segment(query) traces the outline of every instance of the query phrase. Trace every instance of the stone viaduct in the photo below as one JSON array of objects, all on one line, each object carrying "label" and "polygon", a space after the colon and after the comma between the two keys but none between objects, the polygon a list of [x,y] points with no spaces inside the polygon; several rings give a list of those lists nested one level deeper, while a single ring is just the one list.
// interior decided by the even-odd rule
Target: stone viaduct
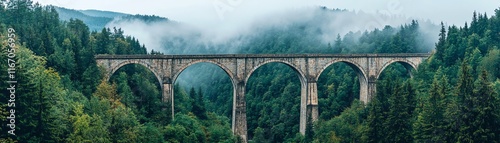
[{"label": "stone viaduct", "polygon": [[382,71],[389,65],[396,62],[400,63],[411,73],[412,68],[416,70],[419,64],[431,54],[424,53],[414,53],[412,54],[238,54],[216,55],[97,55],[95,58],[98,64],[106,70],[106,77],[109,81],[110,76],[121,67],[128,64],[139,64],[145,66],[153,72],[162,86],[162,101],[171,104],[172,108],[172,115],[174,105],[173,84],[182,71],[191,65],[198,63],[211,63],[216,65],[225,71],[232,81],[234,92],[233,98],[232,121],[232,129],[234,133],[240,136],[246,141],[247,135],[246,104],[245,98],[246,84],[252,73],[261,66],[268,63],[274,62],[286,64],[298,73],[301,84],[300,121],[300,131],[303,135],[306,130],[306,125],[308,117],[313,121],[317,120],[318,116],[317,81],[321,73],[330,65],[338,62],[342,62],[347,64],[355,70],[358,76],[360,84],[360,100],[366,103],[375,95],[377,80]]}]

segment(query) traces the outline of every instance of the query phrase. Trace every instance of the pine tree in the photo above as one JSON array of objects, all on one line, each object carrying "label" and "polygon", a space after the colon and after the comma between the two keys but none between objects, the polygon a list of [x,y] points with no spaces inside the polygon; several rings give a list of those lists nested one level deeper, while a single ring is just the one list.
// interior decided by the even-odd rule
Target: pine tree
[{"label": "pine tree", "polygon": [[199,110],[197,111],[198,115],[197,113],[198,118],[203,119],[201,120],[207,119],[206,107],[205,106],[204,99],[203,95],[204,96],[202,91],[200,87],[198,90],[198,94],[196,98],[195,104],[198,106]]},{"label": "pine tree", "polygon": [[[389,109],[387,114],[387,118],[384,123],[387,130],[384,137],[386,142],[412,142],[413,138],[411,134],[412,128],[412,120],[415,103],[414,99],[413,99],[415,95],[412,86],[409,82],[405,82],[404,86],[398,86],[393,89],[393,93],[390,96],[388,100],[389,104]],[[402,81],[398,80],[395,82],[398,83]]]},{"label": "pine tree", "polygon": [[399,97],[402,92],[402,91],[401,87],[397,87],[393,90],[393,94],[389,96],[388,103],[389,101],[389,111],[388,111],[386,120],[384,121],[384,125],[387,129],[384,136],[386,142],[404,142],[405,137],[402,136],[407,129],[405,127],[405,122],[407,122],[403,119],[407,116],[404,110],[406,110],[401,106],[408,103],[403,103],[403,100],[400,100]]},{"label": "pine tree", "polygon": [[115,54],[111,52],[110,38],[111,32],[110,34],[109,29],[103,28],[101,31],[101,33],[98,33],[96,37],[96,46],[97,44],[96,54]]},{"label": "pine tree", "polygon": [[442,75],[442,70],[443,69],[439,68],[435,75],[431,86],[429,91],[429,95],[422,102],[423,107],[417,117],[417,121],[413,124],[414,130],[413,134],[416,142],[437,142],[447,140],[444,133],[445,127],[445,123],[443,119],[446,105],[446,95],[449,91],[448,87],[448,83],[446,75]]},{"label": "pine tree", "polygon": [[195,113],[195,110],[199,110],[197,108],[199,107],[195,107],[196,96],[196,92],[194,88],[195,87],[191,87],[191,89],[189,91],[189,99],[190,97],[189,101],[191,105],[191,109],[190,112]]},{"label": "pine tree", "polygon": [[367,126],[363,136],[368,139],[367,142],[370,143],[384,142],[384,139],[386,131],[387,131],[384,124],[387,114],[387,107],[385,107],[386,101],[384,94],[379,94],[367,105],[368,115],[366,122],[366,126]]},{"label": "pine tree", "polygon": [[[473,78],[471,72],[471,68],[468,64],[468,60],[464,60],[460,67],[459,75],[458,84],[455,90],[455,94],[458,96],[456,101],[458,106],[458,115],[457,119],[455,123],[452,122],[453,126],[451,126],[452,131],[456,132],[455,139],[460,142],[470,142],[474,141],[472,137],[472,134],[474,131],[471,124],[474,120],[474,115],[472,111],[474,107],[473,96],[473,91],[474,87],[473,82]],[[455,117],[450,117],[453,118]]]},{"label": "pine tree", "polygon": [[441,24],[441,30],[440,30],[438,43],[436,45],[436,52],[435,57],[436,57],[442,61],[443,60],[443,56],[446,49],[446,30],[444,25],[442,21]]},{"label": "pine tree", "polygon": [[189,95],[191,99],[191,101],[192,107],[191,112],[199,118],[201,119],[205,119],[207,118],[206,114],[206,110],[204,106],[203,97],[202,98],[201,88],[198,93],[197,93],[193,87],[190,90]]},{"label": "pine tree", "polygon": [[341,53],[343,48],[342,45],[342,40],[339,34],[338,34],[333,47],[334,48],[333,53]]},{"label": "pine tree", "polygon": [[470,123],[471,127],[468,128],[472,129],[471,131],[471,139],[476,142],[483,142],[500,141],[500,134],[498,127],[500,127],[498,114],[498,110],[497,105],[499,105],[498,99],[495,98],[496,94],[493,89],[490,82],[488,81],[488,77],[487,72],[483,70],[481,74],[474,84],[475,88],[473,94],[471,98],[473,104],[473,108],[471,110],[473,117],[472,123]]},{"label": "pine tree", "polygon": [[[33,55],[35,54],[25,47],[20,47],[16,50],[17,64],[16,77],[18,80],[18,87],[24,87],[22,88],[18,88],[16,92],[16,101],[18,98],[20,102],[16,102],[16,112],[16,117],[19,123],[17,135],[17,139],[30,142],[40,142],[51,139],[52,132],[56,132],[53,127],[58,125],[48,123],[52,120],[57,121],[63,120],[64,116],[57,116],[62,115],[51,111],[61,110],[60,106],[63,102],[63,97],[66,93],[62,87],[58,73],[51,69],[47,69],[44,67],[46,62],[43,57]],[[60,131],[65,129],[55,129]]]}]

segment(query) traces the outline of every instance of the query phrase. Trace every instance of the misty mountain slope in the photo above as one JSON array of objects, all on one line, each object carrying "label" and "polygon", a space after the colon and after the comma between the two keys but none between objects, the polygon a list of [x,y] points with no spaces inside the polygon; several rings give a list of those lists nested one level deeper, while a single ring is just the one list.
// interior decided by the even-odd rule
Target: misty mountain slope
[{"label": "misty mountain slope", "polygon": [[170,22],[168,18],[161,17],[153,15],[141,15],[138,14],[134,15],[126,15],[115,17],[114,16],[114,20],[111,22],[131,22],[135,20],[138,20],[146,23],[163,22]]},{"label": "misty mountain slope", "polygon": [[130,15],[131,14],[127,14],[118,12],[107,11],[95,10],[77,10],[80,12],[86,15],[96,17],[100,17],[113,18],[117,17]]},{"label": "misty mountain slope", "polygon": [[[349,53],[373,53],[376,48],[382,44],[380,43],[389,40],[393,36],[409,25],[412,25],[413,20],[400,17],[393,17],[381,15],[375,15],[359,12],[335,9],[329,9],[322,7],[306,12],[286,13],[279,19],[274,18],[273,20],[263,24],[255,24],[258,32],[249,35],[245,35],[245,39],[249,39],[247,43],[242,46],[240,53],[244,53],[248,52],[253,53]],[[416,29],[412,31],[422,42],[416,44],[420,48],[416,52],[429,52],[433,47],[438,35],[439,27],[429,22],[416,22]],[[344,51],[334,50],[336,41],[344,40]],[[405,35],[410,33],[399,33]],[[412,37],[402,37],[406,39]],[[384,21],[379,20],[384,19]]]},{"label": "misty mountain slope", "polygon": [[83,21],[87,25],[91,31],[99,31],[111,22],[113,21],[118,22],[129,22],[133,19],[137,19],[142,21],[146,23],[165,21],[169,19],[157,16],[139,15],[134,15],[116,12],[109,11],[93,10],[79,10],[69,9],[61,7],[55,7],[55,8],[59,15],[60,19],[64,21],[68,21],[72,18],[75,19],[79,19]]},{"label": "misty mountain slope", "polygon": [[60,19],[61,20],[65,21],[69,21],[71,19],[79,19],[83,21],[89,28],[92,31],[97,31],[102,29],[108,23],[113,19],[111,18],[102,16],[92,15],[88,15],[80,11],[71,9],[68,9],[60,7],[55,7],[55,8],[59,15]]},{"label": "misty mountain slope", "polygon": [[[336,9],[331,9],[324,7],[312,7],[310,8],[304,8],[292,11],[286,11],[252,19],[232,26],[224,25],[225,21],[219,26],[198,27],[183,23],[176,23],[174,24],[162,21],[155,22],[127,21],[114,20],[106,27],[119,27],[123,29],[127,35],[132,35],[144,43],[148,49],[162,52],[166,54],[220,54],[243,53],[332,53],[331,48],[333,44],[338,36],[343,37],[350,33],[354,41],[358,41],[357,39],[367,32],[384,29],[387,25],[400,30],[402,25],[413,21],[404,17],[394,16],[379,15]],[[418,34],[424,41],[420,47],[432,47],[437,39],[439,27],[427,21],[419,21],[419,25]],[[428,52],[432,48],[427,48],[419,51]],[[367,52],[371,52],[365,49],[356,53]],[[350,49],[350,51],[356,51],[359,49]]]}]

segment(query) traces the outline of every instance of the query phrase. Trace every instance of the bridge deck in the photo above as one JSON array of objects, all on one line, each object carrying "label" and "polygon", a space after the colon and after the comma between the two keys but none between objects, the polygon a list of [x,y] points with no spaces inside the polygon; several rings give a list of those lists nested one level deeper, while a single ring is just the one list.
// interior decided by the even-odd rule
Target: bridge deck
[{"label": "bridge deck", "polygon": [[95,58],[98,59],[185,59],[208,58],[307,58],[329,58],[336,57],[340,58],[359,57],[427,57],[431,55],[430,53],[392,53],[390,54],[381,53],[377,54],[218,54],[196,55],[96,55]]}]

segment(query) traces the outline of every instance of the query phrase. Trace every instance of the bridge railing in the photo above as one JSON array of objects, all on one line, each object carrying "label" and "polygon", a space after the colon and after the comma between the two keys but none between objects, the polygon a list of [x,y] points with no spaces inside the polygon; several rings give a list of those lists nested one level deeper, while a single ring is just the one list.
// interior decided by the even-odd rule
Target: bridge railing
[{"label": "bridge railing", "polygon": [[191,58],[189,59],[198,58],[306,58],[304,57],[313,58],[326,58],[337,57],[341,58],[352,57],[428,57],[432,54],[428,53],[392,53],[388,54],[382,53],[376,54],[218,54],[196,55],[96,55],[95,58],[98,59],[182,59]]}]

